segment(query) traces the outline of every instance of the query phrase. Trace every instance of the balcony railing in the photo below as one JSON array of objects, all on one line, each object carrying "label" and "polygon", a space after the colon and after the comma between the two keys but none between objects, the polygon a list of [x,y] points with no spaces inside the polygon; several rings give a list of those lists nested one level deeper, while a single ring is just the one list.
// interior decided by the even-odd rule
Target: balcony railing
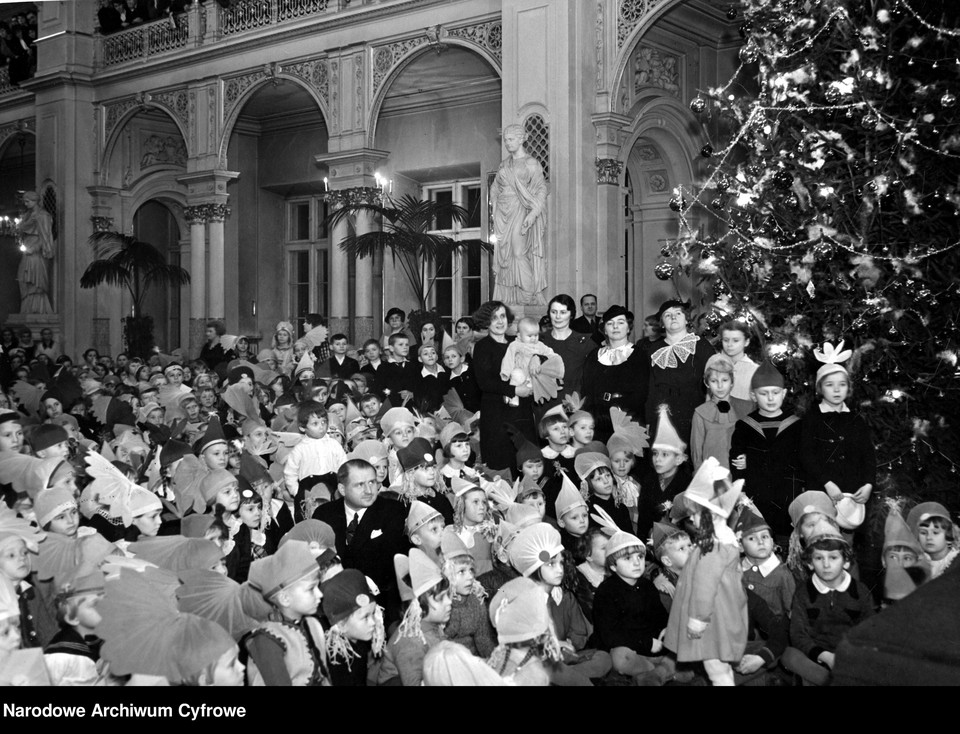
[{"label": "balcony railing", "polygon": [[99,41],[98,69],[106,69],[130,62],[167,54],[183,48],[197,48],[246,33],[288,22],[339,11],[349,7],[364,4],[372,0],[234,0],[227,8],[215,3],[193,4],[186,13],[178,15],[176,25],[169,19],[158,20],[101,37]]}]

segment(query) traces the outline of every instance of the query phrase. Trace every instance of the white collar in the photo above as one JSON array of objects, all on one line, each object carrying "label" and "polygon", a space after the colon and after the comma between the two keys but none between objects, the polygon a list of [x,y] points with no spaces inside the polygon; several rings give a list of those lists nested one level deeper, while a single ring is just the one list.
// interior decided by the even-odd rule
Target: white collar
[{"label": "white collar", "polygon": [[843,402],[839,407],[835,408],[824,401],[819,404],[820,413],[824,414],[833,412],[840,413],[847,413],[851,412],[849,407]]},{"label": "white collar", "polygon": [[469,367],[466,363],[462,363],[459,368],[459,371],[451,371],[451,375],[457,377],[467,372]]},{"label": "white collar", "polygon": [[609,366],[620,364],[625,361],[633,354],[635,344],[628,342],[627,343],[615,348],[604,346],[599,349],[597,358],[600,363]]},{"label": "white collar", "polygon": [[548,445],[541,449],[541,453],[544,458],[551,459],[555,459],[562,455],[565,458],[571,458],[575,455],[576,451],[572,446],[566,445],[562,451],[558,452]]},{"label": "white collar", "polygon": [[605,579],[604,575],[596,571],[587,561],[577,566],[578,569],[592,586],[597,587]]},{"label": "white collar", "polygon": [[845,570],[841,583],[835,588],[827,587],[814,573],[812,576],[812,583],[819,593],[826,594],[832,591],[845,592],[852,582],[852,576]]},{"label": "white collar", "polygon": [[755,564],[745,557],[742,563],[742,569],[745,571],[756,569],[764,579],[768,576],[780,565],[780,561],[775,554],[772,553],[771,556],[760,564]]},{"label": "white collar", "polygon": [[349,525],[355,515],[357,517],[357,521],[360,522],[367,508],[362,508],[359,510],[353,510],[348,507],[344,505],[346,514],[347,524]]},{"label": "white collar", "polygon": [[429,371],[426,366],[422,367],[421,372],[421,376],[424,377],[430,376],[437,377],[446,371],[442,368],[438,364],[436,373]]}]

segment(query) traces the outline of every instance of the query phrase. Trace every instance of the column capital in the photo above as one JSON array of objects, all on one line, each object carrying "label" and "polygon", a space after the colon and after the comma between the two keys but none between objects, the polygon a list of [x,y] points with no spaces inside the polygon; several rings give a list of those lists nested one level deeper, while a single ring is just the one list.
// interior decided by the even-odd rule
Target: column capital
[{"label": "column capital", "polygon": [[624,132],[633,122],[632,118],[616,113],[592,114],[591,119],[596,129],[597,158],[616,158],[623,143]]},{"label": "column capital", "polygon": [[623,163],[615,158],[597,158],[595,163],[597,168],[597,183],[601,185],[611,185],[618,186],[620,182],[619,178],[623,168]]},{"label": "column capital", "polygon": [[94,232],[108,232],[114,230],[114,217],[93,215],[90,218]]},{"label": "column capital", "polygon": [[390,152],[369,148],[319,154],[314,156],[314,162],[319,167],[326,167],[329,172],[330,184],[337,189],[373,187],[376,182],[375,175],[378,167],[384,159],[389,158]]},{"label": "column capital", "polygon": [[188,173],[177,177],[177,181],[187,187],[187,198],[190,205],[217,204],[225,204],[229,196],[227,192],[227,184],[240,176],[238,172],[219,170],[207,170]]},{"label": "column capital", "polygon": [[359,204],[378,205],[383,203],[383,193],[378,187],[355,187],[346,189],[339,189],[327,192],[324,197],[334,210],[337,210],[345,207]]}]

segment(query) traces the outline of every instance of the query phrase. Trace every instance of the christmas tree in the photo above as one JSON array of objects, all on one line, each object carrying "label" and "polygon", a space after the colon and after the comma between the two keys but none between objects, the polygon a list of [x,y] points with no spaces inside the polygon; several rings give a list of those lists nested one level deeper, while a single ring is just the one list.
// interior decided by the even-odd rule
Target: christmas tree
[{"label": "christmas tree", "polygon": [[[907,0],[746,0],[728,13],[742,18],[740,68],[726,87],[703,90],[689,105],[714,136],[701,153],[712,162],[708,177],[693,190],[678,190],[670,205],[680,215],[681,237],[663,248],[658,278],[692,277],[706,309],[710,329],[733,317],[750,324],[763,350],[784,372],[801,410],[814,403],[814,352],[825,340],[851,348],[852,405],[871,426],[877,446],[879,493],[889,497],[940,501],[953,511],[960,510],[960,438],[960,374],[957,369],[960,288],[960,3]],[[706,220],[718,225],[701,227],[713,235],[695,233]]]}]

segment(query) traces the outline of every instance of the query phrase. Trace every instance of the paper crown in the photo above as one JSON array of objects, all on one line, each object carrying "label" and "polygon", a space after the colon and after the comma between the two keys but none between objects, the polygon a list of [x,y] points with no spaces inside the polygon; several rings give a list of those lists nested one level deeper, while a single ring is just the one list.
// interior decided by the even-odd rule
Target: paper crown
[{"label": "paper crown", "polygon": [[654,440],[652,445],[652,449],[666,450],[681,454],[685,452],[685,444],[680,438],[670,419],[670,414],[669,407],[665,404],[661,404],[658,409],[658,418],[657,429]]},{"label": "paper crown", "polygon": [[382,442],[373,439],[363,441],[356,446],[348,456],[348,460],[364,460],[373,465],[388,458],[388,451]]},{"label": "paper crown", "polygon": [[612,470],[612,465],[610,459],[604,454],[597,452],[587,452],[575,455],[574,465],[578,476],[583,480],[587,480],[590,475],[599,468],[602,467]]},{"label": "paper crown", "polygon": [[402,407],[395,407],[386,411],[380,419],[380,425],[383,435],[387,437],[397,428],[401,426],[408,426],[415,429],[416,424],[415,419],[411,411]]},{"label": "paper crown", "polygon": [[836,507],[830,498],[825,492],[816,490],[809,490],[797,496],[789,505],[788,511],[792,524],[795,528],[799,526],[800,521],[805,514],[820,513],[836,519]]},{"label": "paper crown", "polygon": [[814,357],[823,364],[818,370],[816,376],[816,382],[818,383],[828,375],[836,373],[842,373],[847,374],[847,370],[842,363],[848,360],[853,354],[852,350],[843,350],[844,342],[842,339],[836,347],[828,342],[825,342],[822,350],[818,349],[814,349]]},{"label": "paper crown", "polygon": [[521,577],[507,582],[499,589],[490,602],[489,613],[491,621],[498,634],[499,644],[520,643],[535,639],[551,630],[551,621],[547,604],[548,600],[547,594],[539,584],[526,577]]},{"label": "paper crown", "polygon": [[259,592],[267,601],[286,588],[313,574],[319,574],[319,568],[307,543],[300,541],[289,541],[273,555],[251,562],[248,583]]},{"label": "paper crown", "polygon": [[364,607],[374,600],[366,578],[363,573],[355,569],[346,569],[324,582],[321,587],[323,612],[330,624],[334,625],[352,615],[355,611]]},{"label": "paper crown", "polygon": [[641,425],[630,417],[628,413],[613,405],[610,409],[610,414],[613,432],[606,445],[608,455],[612,457],[616,453],[621,451],[633,454],[638,457],[642,456],[644,448],[649,446],[649,438],[647,428]]},{"label": "paper crown", "polygon": [[569,478],[565,472],[561,472],[562,476],[562,483],[560,491],[555,502],[555,515],[558,520],[562,518],[565,514],[579,507],[587,508],[587,504],[578,489]]},{"label": "paper crown", "polygon": [[685,492],[685,498],[724,518],[728,518],[733,510],[740,495],[744,483],[742,479],[731,484],[729,470],[721,466],[718,460],[714,457],[709,457],[704,460],[691,481]]},{"label": "paper crown", "polygon": [[785,388],[785,381],[783,376],[770,360],[763,360],[751,377],[750,390],[756,390],[765,387],[772,387]]},{"label": "paper crown", "polygon": [[510,563],[522,576],[529,576],[535,572],[554,557],[563,551],[563,546],[560,534],[556,529],[545,523],[538,523],[520,531],[509,548],[509,557]]},{"label": "paper crown", "polygon": [[442,514],[431,506],[419,500],[415,500],[411,503],[406,520],[406,526],[408,537],[424,526],[435,519],[442,518]]},{"label": "paper crown", "polygon": [[308,543],[316,543],[323,549],[335,548],[336,544],[335,532],[329,524],[315,519],[306,519],[294,525],[279,541],[278,548],[290,541],[300,541]]}]

